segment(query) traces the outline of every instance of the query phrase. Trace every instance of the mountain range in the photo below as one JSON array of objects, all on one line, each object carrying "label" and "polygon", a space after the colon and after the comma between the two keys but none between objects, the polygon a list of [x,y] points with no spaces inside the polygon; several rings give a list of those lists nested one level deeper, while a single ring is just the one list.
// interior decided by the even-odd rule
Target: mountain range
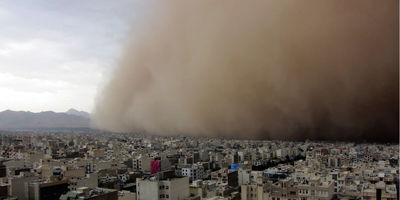
[{"label": "mountain range", "polygon": [[82,116],[80,117],[90,118],[90,114],[87,112],[83,111],[79,111],[75,109],[72,108],[70,109],[66,112],[64,113],[71,115]]},{"label": "mountain range", "polygon": [[73,109],[70,109],[66,112],[59,112],[47,111],[36,113],[31,112],[27,111],[17,111],[7,110],[0,113],[0,130],[10,130],[27,129],[50,128],[90,128],[90,114],[86,112]]}]

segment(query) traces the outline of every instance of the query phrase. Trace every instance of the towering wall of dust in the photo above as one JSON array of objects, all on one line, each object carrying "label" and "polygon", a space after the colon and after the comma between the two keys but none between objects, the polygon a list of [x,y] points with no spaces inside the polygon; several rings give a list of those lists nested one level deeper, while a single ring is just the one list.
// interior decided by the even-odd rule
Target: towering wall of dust
[{"label": "towering wall of dust", "polygon": [[100,93],[95,111],[95,124],[100,128],[114,131],[133,132],[137,131],[163,135],[185,134],[190,135],[211,135],[233,137],[275,139],[331,139],[385,141],[398,141],[398,43],[398,0],[333,0],[329,1],[311,0],[278,0],[256,1],[224,0],[180,1],[166,1],[148,2],[149,11],[144,13],[140,24],[134,23],[132,30],[132,37],[108,84]]}]

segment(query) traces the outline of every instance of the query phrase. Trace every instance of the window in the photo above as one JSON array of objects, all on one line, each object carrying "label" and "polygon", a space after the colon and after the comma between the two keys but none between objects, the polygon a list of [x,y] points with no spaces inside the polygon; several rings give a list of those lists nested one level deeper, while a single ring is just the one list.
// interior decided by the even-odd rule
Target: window
[{"label": "window", "polygon": [[169,188],[169,186],[165,186],[165,189],[168,190]]},{"label": "window", "polygon": [[169,198],[169,195],[167,194],[166,193],[165,198]]}]

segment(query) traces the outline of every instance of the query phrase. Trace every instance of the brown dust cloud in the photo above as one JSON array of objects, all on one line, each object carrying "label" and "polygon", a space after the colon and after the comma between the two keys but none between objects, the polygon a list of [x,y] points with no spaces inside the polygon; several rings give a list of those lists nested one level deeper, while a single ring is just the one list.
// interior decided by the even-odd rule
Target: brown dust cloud
[{"label": "brown dust cloud", "polygon": [[99,93],[95,107],[93,124],[98,128],[111,131],[165,135],[211,136],[233,138],[302,140],[306,139],[384,142],[398,142],[399,136],[398,118],[399,82],[399,33],[398,0],[328,0],[284,0],[247,1],[237,0],[173,0],[169,1],[145,1],[147,9],[139,14],[142,21],[133,25],[123,53],[108,82]]}]

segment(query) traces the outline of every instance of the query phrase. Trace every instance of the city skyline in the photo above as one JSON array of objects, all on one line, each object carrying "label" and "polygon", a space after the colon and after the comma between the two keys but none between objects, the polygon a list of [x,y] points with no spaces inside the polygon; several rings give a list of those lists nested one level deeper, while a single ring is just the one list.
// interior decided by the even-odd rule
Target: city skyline
[{"label": "city skyline", "polygon": [[168,3],[152,1],[123,1],[116,3],[105,1],[70,2],[64,1],[51,2],[43,0],[18,3],[4,1],[0,3],[0,12],[3,29],[0,35],[0,111],[7,110],[39,112],[44,111],[64,112],[71,108],[92,113],[91,124],[100,129],[117,132],[141,132],[158,135],[222,136],[238,138],[277,139],[302,139],[364,141],[397,141],[399,125],[398,46],[398,1],[335,1],[325,2],[310,0],[300,3],[296,1],[270,1],[253,3],[214,1],[173,1]]},{"label": "city skyline", "polygon": [[232,0],[29,0],[0,0],[0,200],[400,200],[399,103],[399,0],[268,0],[254,1]]}]

